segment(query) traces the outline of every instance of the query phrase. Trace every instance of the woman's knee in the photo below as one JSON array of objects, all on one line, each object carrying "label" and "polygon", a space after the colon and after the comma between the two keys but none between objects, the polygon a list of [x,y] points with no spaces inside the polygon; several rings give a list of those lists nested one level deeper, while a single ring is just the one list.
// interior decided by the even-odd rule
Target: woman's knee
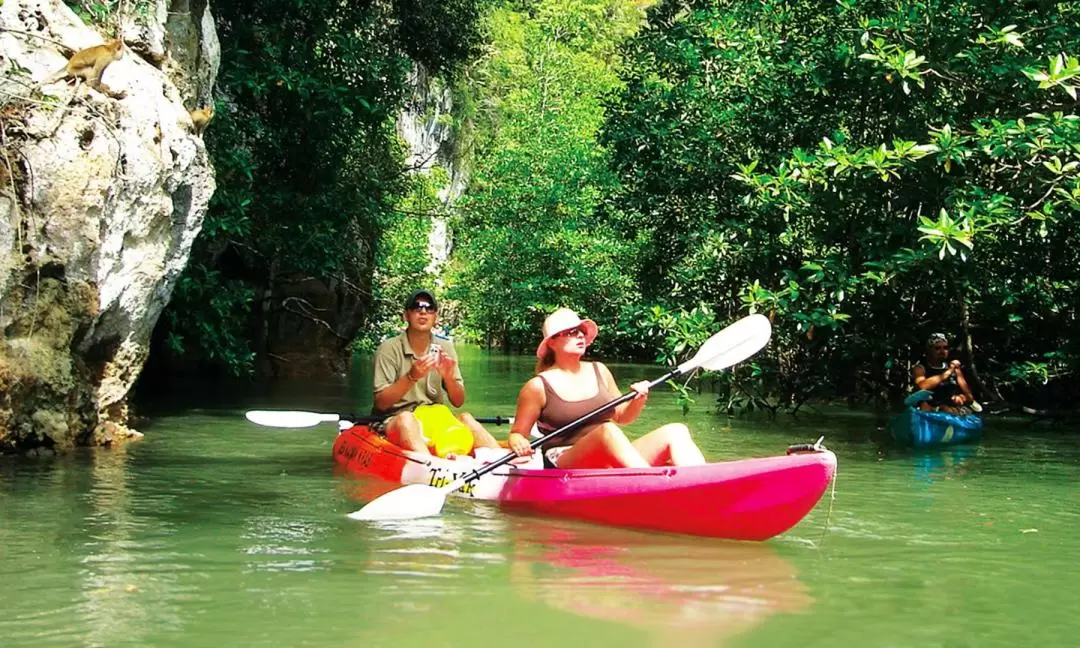
[{"label": "woman's knee", "polygon": [[692,440],[689,428],[685,424],[679,423],[669,423],[655,429],[646,436],[655,439],[660,440],[668,444],[677,443]]},{"label": "woman's knee", "polygon": [[672,423],[665,426],[669,437],[673,440],[691,440],[691,434],[688,426],[682,423]]}]

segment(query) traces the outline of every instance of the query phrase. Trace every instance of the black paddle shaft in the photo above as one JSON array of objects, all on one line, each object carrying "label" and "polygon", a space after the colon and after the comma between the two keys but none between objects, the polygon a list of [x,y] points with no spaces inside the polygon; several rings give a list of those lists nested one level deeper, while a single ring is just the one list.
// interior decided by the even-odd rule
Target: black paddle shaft
[{"label": "black paddle shaft", "polygon": [[[634,398],[637,392],[630,390],[629,392],[597,408],[566,425],[531,442],[529,447],[534,449],[556,436],[567,433],[587,422],[596,415],[630,400]],[[506,455],[476,470],[464,477],[464,482],[472,481],[511,461],[518,456],[512,451]],[[681,370],[677,367],[670,372],[650,382],[649,390],[682,374]]]},{"label": "black paddle shaft", "polygon": [[[373,423],[381,422],[389,418],[389,415],[367,415],[363,416],[349,415],[341,415],[340,419],[353,423],[355,425],[369,425]],[[512,417],[500,416],[490,417],[475,417],[476,422],[498,425],[505,425],[511,423]]]},{"label": "black paddle shaft", "polygon": [[480,423],[485,423],[494,424],[498,426],[509,424],[512,422],[512,417],[497,416],[493,417],[475,417],[475,420]]}]

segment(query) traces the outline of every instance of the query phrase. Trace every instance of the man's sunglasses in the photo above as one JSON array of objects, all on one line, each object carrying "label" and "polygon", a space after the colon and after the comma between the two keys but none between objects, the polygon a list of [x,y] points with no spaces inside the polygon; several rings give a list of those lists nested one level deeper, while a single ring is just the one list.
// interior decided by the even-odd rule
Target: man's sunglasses
[{"label": "man's sunglasses", "polygon": [[415,312],[437,312],[437,308],[431,304],[424,302],[419,302],[413,304],[408,310]]}]

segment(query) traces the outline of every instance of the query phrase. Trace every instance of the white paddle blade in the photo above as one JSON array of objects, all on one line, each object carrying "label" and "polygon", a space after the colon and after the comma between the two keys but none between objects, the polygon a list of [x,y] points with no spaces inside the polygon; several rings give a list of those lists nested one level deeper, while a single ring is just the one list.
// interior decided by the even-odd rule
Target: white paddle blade
[{"label": "white paddle blade", "polygon": [[704,343],[694,357],[678,366],[680,373],[686,373],[698,368],[716,371],[729,367],[754,355],[767,344],[771,336],[771,323],[765,315],[755,314],[741,319],[717,333]]},{"label": "white paddle blade", "polygon": [[367,521],[398,520],[421,518],[438,515],[441,511],[445,502],[447,490],[420,484],[410,484],[377,497],[360,509],[348,515],[349,519]]},{"label": "white paddle blade", "polygon": [[311,427],[326,422],[337,422],[340,418],[338,414],[325,414],[302,411],[284,411],[254,410],[246,412],[245,417],[253,423],[266,427],[295,428]]}]

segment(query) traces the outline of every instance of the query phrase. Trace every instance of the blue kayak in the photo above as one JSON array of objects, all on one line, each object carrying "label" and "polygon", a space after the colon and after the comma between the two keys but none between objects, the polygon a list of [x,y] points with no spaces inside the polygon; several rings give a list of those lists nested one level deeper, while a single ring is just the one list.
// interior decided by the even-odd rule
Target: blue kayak
[{"label": "blue kayak", "polygon": [[982,437],[983,419],[975,413],[960,415],[937,411],[923,411],[916,408],[907,408],[907,410],[893,418],[889,425],[889,431],[893,438],[902,443],[916,447],[959,444],[976,442]]}]

